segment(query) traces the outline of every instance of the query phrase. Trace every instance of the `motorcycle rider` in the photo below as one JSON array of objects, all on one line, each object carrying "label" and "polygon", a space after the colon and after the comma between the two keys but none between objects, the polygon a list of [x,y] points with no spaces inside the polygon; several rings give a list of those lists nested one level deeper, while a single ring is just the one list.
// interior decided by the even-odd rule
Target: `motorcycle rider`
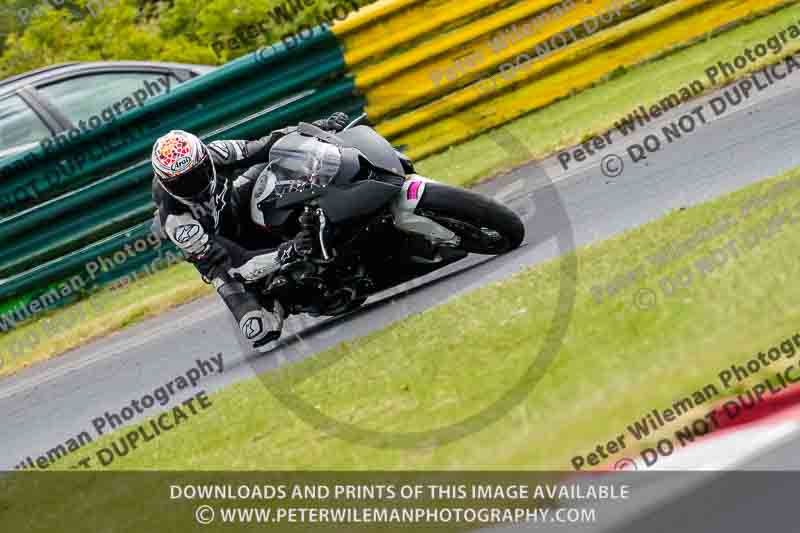
[{"label": "motorcycle rider", "polygon": [[[256,141],[234,140],[219,140],[206,144],[193,134],[174,129],[154,142],[151,160],[155,175],[152,189],[153,199],[158,209],[157,218],[165,233],[184,253],[189,262],[194,264],[206,283],[211,283],[236,320],[245,338],[258,348],[280,337],[285,313],[279,301],[273,301],[265,309],[253,295],[247,292],[243,282],[260,279],[276,271],[283,265],[311,252],[313,248],[313,236],[301,230],[287,241],[284,228],[279,232],[253,224],[250,215],[250,197],[258,176],[266,167],[271,146],[295,127],[275,131]],[[345,113],[335,113],[327,119],[314,122],[316,126],[334,133],[341,131],[350,120]],[[273,247],[263,249],[266,242]]]}]

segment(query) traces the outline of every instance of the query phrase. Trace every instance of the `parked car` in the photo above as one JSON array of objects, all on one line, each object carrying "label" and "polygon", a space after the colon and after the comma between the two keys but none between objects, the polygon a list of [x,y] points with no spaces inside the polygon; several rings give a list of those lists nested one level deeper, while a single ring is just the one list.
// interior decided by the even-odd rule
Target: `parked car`
[{"label": "parked car", "polygon": [[173,86],[213,70],[216,67],[171,63],[143,62],[116,62],[68,63],[51,66],[14,76],[0,81],[0,159],[30,149],[43,139],[78,126],[77,122],[130,95],[146,81],[169,76]]}]

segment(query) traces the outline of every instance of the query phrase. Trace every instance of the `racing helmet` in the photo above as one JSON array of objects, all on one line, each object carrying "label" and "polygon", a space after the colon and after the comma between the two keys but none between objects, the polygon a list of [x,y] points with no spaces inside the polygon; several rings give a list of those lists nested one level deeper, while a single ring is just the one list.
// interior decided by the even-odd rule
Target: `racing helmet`
[{"label": "racing helmet", "polygon": [[182,200],[192,202],[204,202],[209,198],[216,180],[216,174],[213,161],[206,146],[199,138],[192,134],[181,130],[173,130],[157,140],[153,147],[151,159],[153,168],[159,182],[170,195]]}]

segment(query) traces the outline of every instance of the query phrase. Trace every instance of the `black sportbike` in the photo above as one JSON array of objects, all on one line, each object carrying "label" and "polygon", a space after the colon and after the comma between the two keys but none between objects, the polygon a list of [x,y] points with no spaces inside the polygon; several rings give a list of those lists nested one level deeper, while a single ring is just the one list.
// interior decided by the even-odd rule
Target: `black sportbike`
[{"label": "black sportbike", "polygon": [[[307,313],[313,316],[342,314],[357,308],[371,295],[463,259],[470,253],[495,255],[506,253],[520,246],[525,232],[522,221],[514,212],[494,200],[474,192],[438,183],[415,174],[412,162],[369,126],[357,125],[363,115],[338,134],[333,134],[306,123],[300,123],[296,132],[284,136],[271,148],[268,168],[254,188],[253,209],[263,216],[264,225],[279,227],[292,217],[298,217],[301,227],[315,235],[315,250],[303,259],[283,266],[278,274],[259,281],[250,289],[265,300],[276,298],[282,303],[287,314]],[[271,179],[272,185],[282,180],[308,183],[305,189],[278,195],[263,194]]]}]

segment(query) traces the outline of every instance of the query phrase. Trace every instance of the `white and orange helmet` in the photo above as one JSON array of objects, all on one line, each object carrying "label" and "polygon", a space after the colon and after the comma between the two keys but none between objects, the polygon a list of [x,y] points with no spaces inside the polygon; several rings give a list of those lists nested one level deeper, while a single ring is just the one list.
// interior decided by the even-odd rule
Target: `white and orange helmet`
[{"label": "white and orange helmet", "polygon": [[166,191],[177,198],[189,201],[202,201],[208,194],[216,180],[215,168],[206,145],[195,135],[181,130],[173,130],[157,140],[154,144],[151,159],[152,165],[157,178]]}]

